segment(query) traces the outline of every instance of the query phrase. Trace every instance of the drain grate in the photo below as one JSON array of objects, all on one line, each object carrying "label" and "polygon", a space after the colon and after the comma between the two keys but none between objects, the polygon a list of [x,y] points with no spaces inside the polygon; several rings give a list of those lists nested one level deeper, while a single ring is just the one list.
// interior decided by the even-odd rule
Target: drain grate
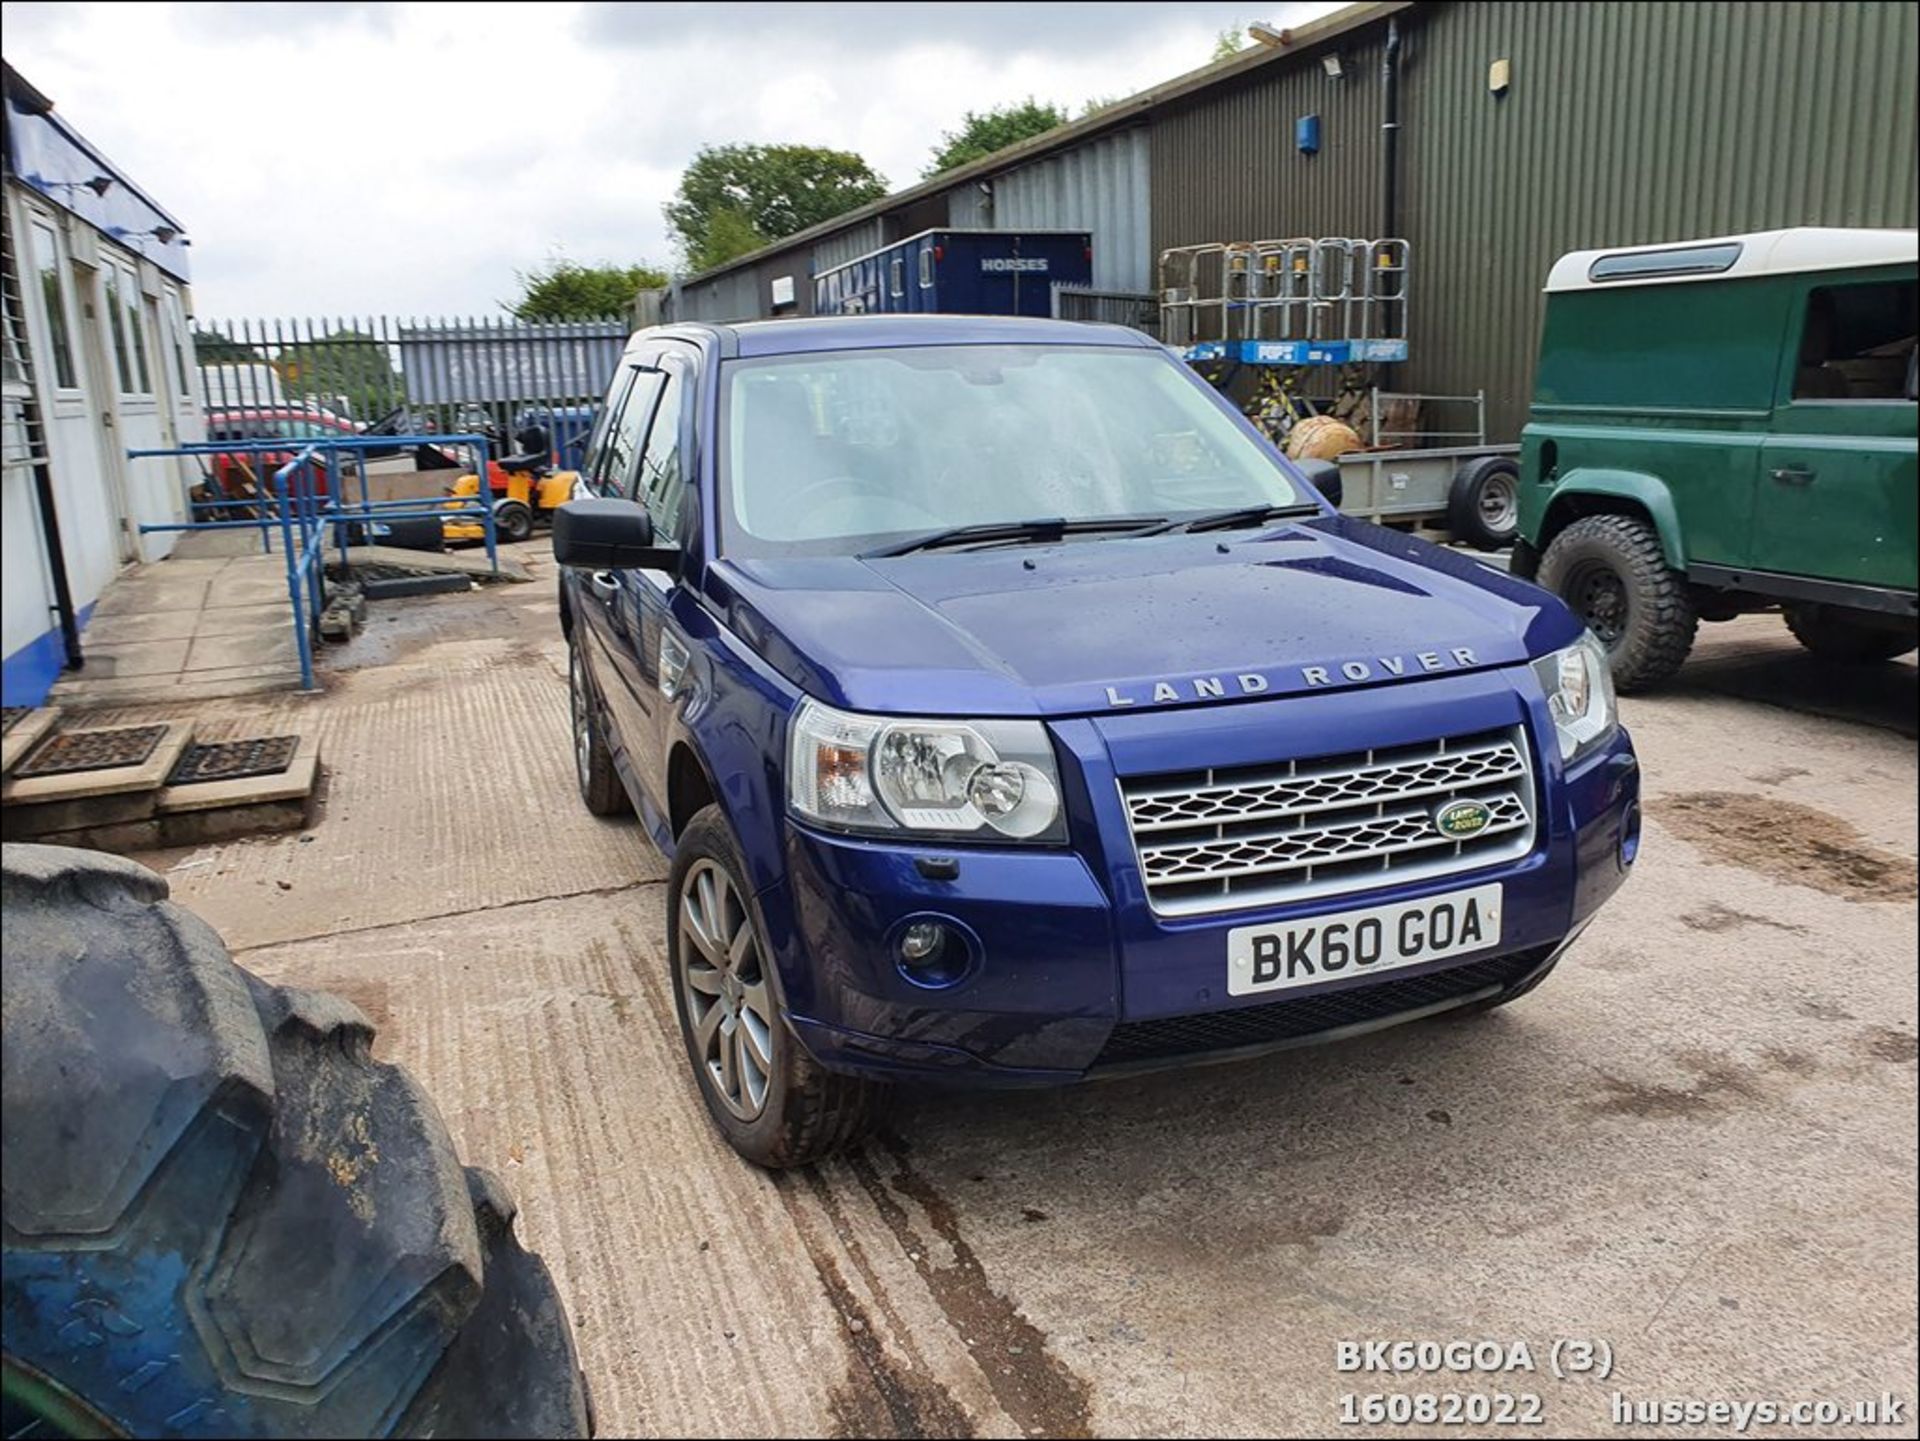
[{"label": "drain grate", "polygon": [[24,706],[7,706],[0,713],[0,734],[10,731],[18,721],[31,713],[32,708]]},{"label": "drain grate", "polygon": [[236,779],[282,773],[289,768],[298,745],[298,736],[276,736],[224,743],[195,744],[188,747],[170,776],[167,784],[176,785]]},{"label": "drain grate", "polygon": [[61,733],[42,743],[13,773],[19,778],[134,766],[147,761],[169,729],[166,725]]}]

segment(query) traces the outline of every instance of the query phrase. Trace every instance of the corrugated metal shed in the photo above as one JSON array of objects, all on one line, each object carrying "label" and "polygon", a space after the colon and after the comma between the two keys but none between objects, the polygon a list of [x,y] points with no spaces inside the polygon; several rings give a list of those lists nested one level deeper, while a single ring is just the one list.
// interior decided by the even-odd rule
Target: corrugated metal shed
[{"label": "corrugated metal shed", "polygon": [[1096,288],[1141,291],[1153,288],[1153,257],[1150,227],[1149,138],[1144,126],[1096,137],[1057,154],[976,183],[963,184],[948,196],[953,227],[1028,231],[1054,229],[1086,230],[1093,235],[1093,284]]},{"label": "corrugated metal shed", "polygon": [[812,274],[816,275],[883,247],[889,242],[884,218],[874,217],[838,233],[823,238],[811,247]]},{"label": "corrugated metal shed", "polygon": [[[1910,226],[1917,222],[1915,61],[1920,58],[1920,8],[1909,4],[1720,3],[1512,4],[1465,0],[1402,14],[1400,229],[1413,246],[1410,361],[1390,376],[1397,388],[1454,393],[1487,390],[1489,429],[1510,440],[1525,421],[1540,330],[1544,276],[1557,255],[1575,248],[1632,244],[1800,224]],[[1375,236],[1380,223],[1381,20],[1166,107],[1152,125],[1155,252],[1167,245],[1294,234]],[[1320,115],[1323,149],[1305,157],[1291,143],[1296,118]],[[1508,60],[1512,87],[1498,97],[1488,89],[1489,66]],[[1339,52],[1342,78],[1329,78],[1319,58]]]},{"label": "corrugated metal shed", "polygon": [[[1404,141],[1403,213],[1416,244],[1410,380],[1417,387],[1488,388],[1490,422],[1505,438],[1517,434],[1530,395],[1543,306],[1540,290],[1552,260],[1565,251],[1798,225],[1916,225],[1916,62],[1920,60],[1920,8],[1908,3],[1651,3],[1592,5],[1497,4],[1474,2],[1433,7],[1409,32]],[[1498,99],[1487,90],[1487,65],[1499,57],[1512,61],[1512,92]]]}]

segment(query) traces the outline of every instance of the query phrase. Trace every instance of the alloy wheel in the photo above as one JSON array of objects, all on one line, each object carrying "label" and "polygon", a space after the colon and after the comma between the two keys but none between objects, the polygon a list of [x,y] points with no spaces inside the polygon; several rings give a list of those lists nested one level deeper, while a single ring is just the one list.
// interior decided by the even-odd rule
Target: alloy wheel
[{"label": "alloy wheel", "polygon": [[578,783],[584,793],[589,783],[592,736],[590,726],[590,716],[577,646],[569,648],[569,697]]},{"label": "alloy wheel", "polygon": [[775,1062],[777,1024],[765,966],[744,899],[717,863],[704,859],[687,871],[680,894],[678,960],[683,996],[695,1057],[714,1093],[736,1118],[752,1121],[765,1106]]}]

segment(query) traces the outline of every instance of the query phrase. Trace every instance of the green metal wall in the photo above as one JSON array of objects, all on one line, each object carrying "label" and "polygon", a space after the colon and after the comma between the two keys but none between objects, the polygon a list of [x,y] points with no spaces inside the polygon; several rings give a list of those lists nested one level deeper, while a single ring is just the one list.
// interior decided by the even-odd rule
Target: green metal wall
[{"label": "green metal wall", "polygon": [[[1805,224],[1913,227],[1920,216],[1920,178],[1916,172],[1916,71],[1920,69],[1920,7],[1905,3],[1464,3],[1422,5],[1403,18],[1401,230],[1414,245],[1411,359],[1391,380],[1399,388],[1448,392],[1488,390],[1490,430],[1510,440],[1524,421],[1541,323],[1541,285],[1551,261],[1564,251]],[[1154,246],[1291,234],[1373,235],[1379,227],[1379,48],[1383,24],[1335,40],[1346,75],[1328,80],[1314,50],[1155,117],[1152,170]],[[1293,118],[1316,110],[1322,117],[1323,151],[1305,158],[1293,149]],[[1489,63],[1502,57],[1512,63],[1511,91],[1498,99],[1486,89]]]}]

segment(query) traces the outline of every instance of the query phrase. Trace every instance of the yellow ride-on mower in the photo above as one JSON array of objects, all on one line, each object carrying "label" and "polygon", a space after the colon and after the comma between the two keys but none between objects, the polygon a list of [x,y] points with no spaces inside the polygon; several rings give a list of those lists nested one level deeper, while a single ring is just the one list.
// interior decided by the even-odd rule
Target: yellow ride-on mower
[{"label": "yellow ride-on mower", "polygon": [[[552,470],[547,432],[539,427],[528,427],[514,436],[523,451],[487,463],[488,489],[492,496],[496,537],[500,541],[523,541],[531,536],[537,524],[550,524],[554,509],[570,498],[579,473],[569,470]],[[485,538],[479,518],[463,515],[442,521],[443,537],[448,542],[478,542]],[[480,494],[478,474],[463,473],[445,493],[458,501]]]}]

